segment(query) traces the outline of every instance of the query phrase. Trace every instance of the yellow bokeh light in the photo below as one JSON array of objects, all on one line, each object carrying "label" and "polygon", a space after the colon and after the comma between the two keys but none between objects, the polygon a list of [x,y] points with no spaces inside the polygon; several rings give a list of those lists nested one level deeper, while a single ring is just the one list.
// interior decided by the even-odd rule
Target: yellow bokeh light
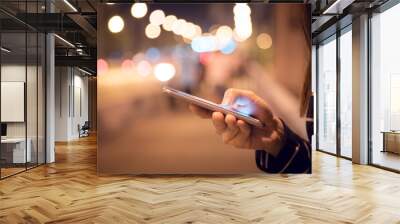
[{"label": "yellow bokeh light", "polygon": [[149,17],[150,23],[156,25],[160,25],[164,23],[165,19],[165,15],[163,11],[161,10],[156,10],[152,12]]},{"label": "yellow bokeh light", "polygon": [[157,25],[152,24],[148,24],[145,29],[145,33],[146,37],[148,37],[150,39],[154,39],[158,37],[160,35],[161,31],[160,27]]},{"label": "yellow bokeh light", "polygon": [[183,37],[189,39],[193,39],[195,37],[196,33],[196,27],[193,23],[189,22],[187,22],[184,27],[182,35]]},{"label": "yellow bokeh light", "polygon": [[110,31],[110,32],[114,33],[118,33],[122,31],[124,27],[124,23],[123,19],[119,16],[114,16],[110,18],[108,22],[108,27]]},{"label": "yellow bokeh light", "polygon": [[231,40],[232,38],[233,33],[232,29],[228,26],[220,26],[217,30],[216,32],[216,36],[221,43],[225,43]]},{"label": "yellow bokeh light", "polygon": [[202,30],[200,26],[196,25],[195,24],[195,28],[196,32],[194,33],[196,33],[195,36],[196,37],[203,35],[202,34]]},{"label": "yellow bokeh light", "polygon": [[269,49],[272,45],[272,39],[270,35],[266,33],[262,33],[258,35],[256,40],[257,46],[261,49]]},{"label": "yellow bokeh light", "polygon": [[183,19],[179,19],[175,21],[172,26],[172,31],[177,35],[181,35],[183,34],[186,23],[187,22]]},{"label": "yellow bokeh light", "polygon": [[131,15],[136,18],[143,18],[147,13],[148,9],[146,3],[134,3],[132,6],[131,11]]},{"label": "yellow bokeh light", "polygon": [[168,15],[165,19],[163,25],[162,23],[162,28],[163,26],[164,30],[168,31],[172,31],[172,28],[173,24],[177,19],[177,17],[173,15]]}]

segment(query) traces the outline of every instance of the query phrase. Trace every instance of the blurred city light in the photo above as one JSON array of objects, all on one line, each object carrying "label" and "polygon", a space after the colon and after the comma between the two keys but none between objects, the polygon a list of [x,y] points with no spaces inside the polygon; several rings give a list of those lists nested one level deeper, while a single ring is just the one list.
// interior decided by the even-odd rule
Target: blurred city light
[{"label": "blurred city light", "polygon": [[107,61],[106,61],[103,59],[98,59],[97,62],[97,70],[98,74],[101,74],[107,72],[108,68],[108,64]]},{"label": "blurred city light", "polygon": [[218,50],[218,40],[215,36],[209,35],[204,35],[206,36],[195,37],[192,41],[191,46],[194,51],[200,53],[206,52],[210,52]]},{"label": "blurred city light", "polygon": [[160,63],[156,65],[154,69],[154,74],[156,78],[160,81],[165,82],[173,78],[175,74],[176,71],[174,66],[172,64],[168,63]]},{"label": "blurred city light", "polygon": [[134,64],[132,60],[128,59],[126,59],[122,62],[121,66],[122,70],[124,70],[126,72],[130,72],[133,68]]},{"label": "blurred city light", "polygon": [[156,10],[154,11],[150,14],[149,19],[151,24],[159,26],[160,25],[164,23],[165,19],[165,15],[163,11],[161,10]]},{"label": "blurred city light", "polygon": [[133,62],[136,63],[137,63],[143,59],[144,59],[145,55],[143,52],[138,52],[140,53],[135,54],[132,59]]},{"label": "blurred city light", "polygon": [[185,23],[185,25],[183,29],[182,36],[185,38],[189,39],[193,39],[196,35],[196,27],[193,23],[189,22]]},{"label": "blurred city light", "polygon": [[131,8],[131,15],[136,18],[143,18],[147,13],[148,9],[146,3],[134,3]]},{"label": "blurred city light", "polygon": [[195,24],[195,28],[196,32],[194,33],[196,33],[195,36],[196,37],[203,35],[202,34],[202,30],[200,26],[196,25]]},{"label": "blurred city light", "polygon": [[250,7],[245,3],[236,3],[233,10],[234,14],[234,21],[235,25],[233,38],[234,36],[235,40],[241,42],[247,39],[251,36],[252,32],[251,11]]},{"label": "blurred city light", "polygon": [[266,33],[262,33],[258,35],[256,41],[257,44],[260,49],[267,49],[271,47],[272,45],[272,39],[270,35]]},{"label": "blurred city light", "polygon": [[233,9],[234,14],[237,15],[241,15],[250,16],[251,12],[251,10],[249,6],[248,7],[247,3],[236,3]]},{"label": "blurred city light", "polygon": [[139,75],[143,76],[147,76],[151,74],[152,70],[152,66],[149,62],[145,60],[143,60],[139,61],[136,65],[136,70]]},{"label": "blurred city light", "polygon": [[220,50],[223,54],[229,54],[233,53],[236,48],[236,44],[235,41],[233,41],[232,39],[228,41]]},{"label": "blurred city light", "polygon": [[157,38],[160,34],[161,32],[161,28],[157,25],[155,25],[151,23],[147,25],[145,29],[145,34],[149,39],[153,39]]},{"label": "blurred city light", "polygon": [[172,31],[172,28],[173,24],[177,19],[177,17],[173,15],[170,15],[166,16],[163,24],[162,25],[163,28],[167,31]]},{"label": "blurred city light", "polygon": [[228,26],[221,26],[217,29],[216,33],[216,37],[217,37],[220,44],[224,45],[230,41],[232,39],[233,33],[232,29]]},{"label": "blurred city light", "polygon": [[181,35],[183,33],[186,22],[184,19],[179,19],[174,22],[173,21],[172,29],[173,33],[175,33],[177,35]]},{"label": "blurred city light", "polygon": [[153,48],[149,48],[146,52],[145,55],[150,61],[154,62],[158,60],[159,60],[161,55],[159,50],[157,48],[151,47]]},{"label": "blurred city light", "polygon": [[210,54],[208,53],[200,53],[199,58],[200,63],[203,64],[203,65],[208,63],[210,59]]},{"label": "blurred city light", "polygon": [[110,31],[110,32],[114,33],[118,33],[122,31],[124,27],[124,23],[123,19],[119,16],[114,16],[110,18],[108,22],[108,27]]}]

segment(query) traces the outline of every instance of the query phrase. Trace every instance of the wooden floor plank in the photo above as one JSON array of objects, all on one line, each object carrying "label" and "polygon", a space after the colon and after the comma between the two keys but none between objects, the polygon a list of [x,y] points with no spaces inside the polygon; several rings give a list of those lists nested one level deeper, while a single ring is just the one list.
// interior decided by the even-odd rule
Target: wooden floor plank
[{"label": "wooden floor plank", "polygon": [[56,144],[56,163],[40,167],[0,181],[0,223],[400,223],[400,175],[368,166],[355,165],[348,161],[318,152],[313,153],[313,175],[227,175],[217,176],[197,175],[109,176],[98,176],[96,172],[96,145],[95,136],[64,144]]}]

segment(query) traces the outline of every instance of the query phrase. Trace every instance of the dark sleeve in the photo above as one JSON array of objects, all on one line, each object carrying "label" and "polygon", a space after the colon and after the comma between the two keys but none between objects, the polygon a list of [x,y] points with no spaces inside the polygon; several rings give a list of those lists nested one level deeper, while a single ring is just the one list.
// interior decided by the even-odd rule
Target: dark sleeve
[{"label": "dark sleeve", "polygon": [[297,135],[293,132],[284,124],[285,132],[285,143],[278,155],[274,156],[270,155],[266,151],[262,150],[256,150],[256,159],[257,167],[261,170],[268,173],[311,173],[311,141],[304,140]]}]

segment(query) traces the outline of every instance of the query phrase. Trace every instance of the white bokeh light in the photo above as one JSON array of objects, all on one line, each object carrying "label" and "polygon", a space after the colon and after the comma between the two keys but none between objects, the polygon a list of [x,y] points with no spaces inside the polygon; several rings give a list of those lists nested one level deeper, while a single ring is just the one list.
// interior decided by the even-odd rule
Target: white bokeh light
[{"label": "white bokeh light", "polygon": [[183,33],[186,22],[187,21],[183,19],[179,19],[175,21],[172,26],[172,31],[177,35],[181,35]]},{"label": "white bokeh light", "polygon": [[216,34],[216,36],[221,44],[224,44],[228,42],[232,39],[233,33],[232,29],[228,26],[221,26],[217,29]]},{"label": "white bokeh light", "polygon": [[150,39],[154,39],[160,36],[161,30],[160,26],[152,24],[148,24],[145,29],[145,33],[146,37],[148,37]]},{"label": "white bokeh light", "polygon": [[185,38],[189,39],[193,39],[196,35],[196,27],[193,23],[189,22],[187,22],[184,27],[183,30],[182,36]]},{"label": "white bokeh light", "polygon": [[165,19],[163,25],[162,23],[162,28],[163,26],[164,30],[168,31],[172,31],[172,28],[173,24],[177,19],[177,17],[173,15],[168,15]]},{"label": "white bokeh light", "polygon": [[252,33],[251,10],[247,3],[236,3],[233,9],[234,15],[234,20],[235,26],[234,30],[233,37],[236,41],[241,42],[247,40],[252,34]]},{"label": "white bokeh light", "polygon": [[156,25],[160,25],[164,23],[165,19],[165,15],[163,11],[161,10],[156,10],[152,12],[149,17],[150,23]]},{"label": "white bokeh light", "polygon": [[131,15],[136,18],[143,18],[147,13],[148,9],[146,3],[134,3],[132,6],[131,11]]},{"label": "white bokeh light", "polygon": [[108,29],[113,33],[118,33],[122,31],[124,27],[124,23],[123,19],[119,16],[114,16],[110,18],[108,22]]},{"label": "white bokeh light", "polygon": [[175,68],[172,64],[168,63],[158,63],[154,68],[154,74],[156,78],[160,81],[164,82],[168,81],[173,78],[176,72]]}]

